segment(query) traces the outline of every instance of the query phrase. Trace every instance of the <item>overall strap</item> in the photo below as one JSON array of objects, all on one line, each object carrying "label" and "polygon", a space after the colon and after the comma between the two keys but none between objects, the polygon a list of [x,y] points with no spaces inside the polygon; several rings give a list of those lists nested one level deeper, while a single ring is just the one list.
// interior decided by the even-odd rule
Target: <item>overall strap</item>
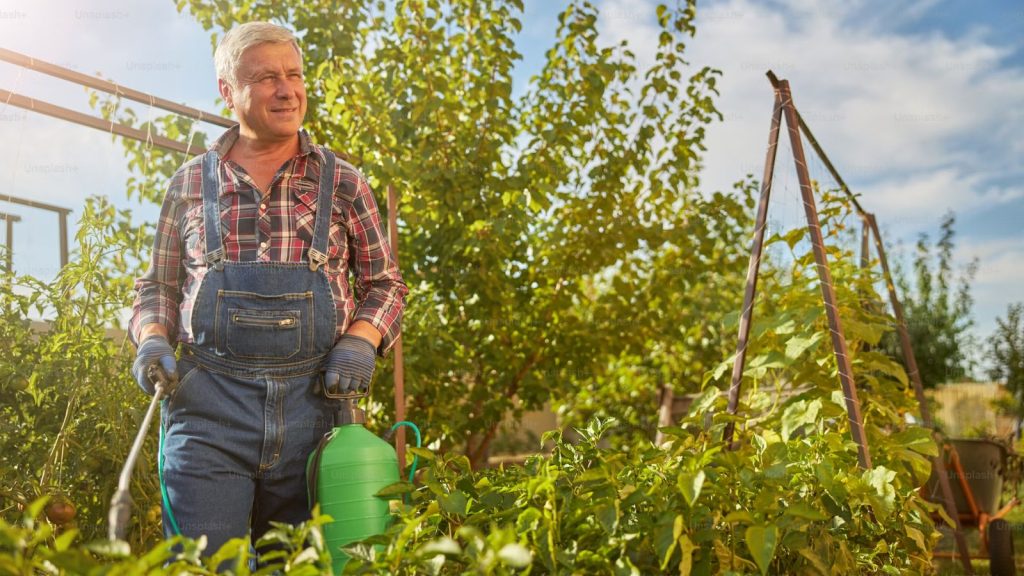
[{"label": "overall strap", "polygon": [[314,271],[327,262],[330,224],[333,208],[334,184],[334,177],[336,160],[334,154],[324,146],[323,150],[325,159],[321,166],[320,180],[318,194],[318,199],[312,244],[308,252],[309,268]]},{"label": "overall strap", "polygon": [[219,162],[219,154],[212,150],[205,153],[202,158],[202,182],[201,187],[202,193],[205,236],[205,260],[206,264],[222,271],[225,254],[221,234],[221,225],[219,205],[219,197],[220,183],[218,166]]}]

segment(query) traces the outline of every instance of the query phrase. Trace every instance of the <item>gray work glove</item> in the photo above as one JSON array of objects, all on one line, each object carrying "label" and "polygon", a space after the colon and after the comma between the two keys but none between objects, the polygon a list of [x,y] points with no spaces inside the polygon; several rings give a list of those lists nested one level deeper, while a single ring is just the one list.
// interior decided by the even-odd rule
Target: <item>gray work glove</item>
[{"label": "gray work glove", "polygon": [[376,348],[373,343],[365,338],[351,334],[343,334],[329,354],[327,367],[324,382],[328,391],[334,394],[340,393],[365,392],[369,389],[370,382],[375,368],[376,358]]},{"label": "gray work glove", "polygon": [[161,367],[170,381],[177,380],[177,367],[173,349],[166,338],[158,335],[154,335],[147,338],[139,345],[132,368],[132,373],[141,389],[148,395],[152,396],[155,392],[155,383],[149,379],[149,368],[155,365]]}]

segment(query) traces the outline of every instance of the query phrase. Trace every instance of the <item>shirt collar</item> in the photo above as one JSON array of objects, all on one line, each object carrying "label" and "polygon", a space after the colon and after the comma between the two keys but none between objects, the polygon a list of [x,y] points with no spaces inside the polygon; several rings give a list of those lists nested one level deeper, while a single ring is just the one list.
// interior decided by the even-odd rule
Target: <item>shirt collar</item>
[{"label": "shirt collar", "polygon": [[[221,135],[213,144],[209,149],[216,151],[220,157],[225,156],[228,151],[235,144],[239,137],[240,129],[239,125],[235,124]],[[311,153],[314,149],[311,137],[304,128],[300,128],[299,133],[299,151],[298,156],[304,156]]]}]

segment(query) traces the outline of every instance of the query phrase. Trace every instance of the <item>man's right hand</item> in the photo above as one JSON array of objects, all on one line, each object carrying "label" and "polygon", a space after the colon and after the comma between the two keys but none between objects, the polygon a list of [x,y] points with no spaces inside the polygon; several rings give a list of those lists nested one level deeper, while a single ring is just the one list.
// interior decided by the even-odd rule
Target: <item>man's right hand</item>
[{"label": "man's right hand", "polygon": [[153,335],[145,339],[138,348],[136,358],[132,367],[132,373],[141,389],[148,395],[152,396],[155,392],[155,384],[149,379],[149,367],[156,365],[163,369],[167,376],[172,380],[177,379],[177,370],[174,352],[166,337],[159,335]]}]

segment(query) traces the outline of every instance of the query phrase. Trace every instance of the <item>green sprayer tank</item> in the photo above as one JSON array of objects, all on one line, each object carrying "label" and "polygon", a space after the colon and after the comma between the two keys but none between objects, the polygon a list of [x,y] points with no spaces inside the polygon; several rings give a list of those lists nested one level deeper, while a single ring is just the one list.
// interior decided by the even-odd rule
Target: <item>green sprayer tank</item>
[{"label": "green sprayer tank", "polygon": [[364,412],[346,399],[337,413],[333,430],[324,437],[317,449],[310,455],[307,466],[307,476],[311,502],[319,503],[321,513],[330,515],[334,521],[324,526],[325,543],[331,554],[334,573],[340,575],[349,558],[340,548],[354,542],[385,531],[390,520],[389,502],[374,495],[381,489],[399,481],[397,454],[392,446],[366,429]]}]

